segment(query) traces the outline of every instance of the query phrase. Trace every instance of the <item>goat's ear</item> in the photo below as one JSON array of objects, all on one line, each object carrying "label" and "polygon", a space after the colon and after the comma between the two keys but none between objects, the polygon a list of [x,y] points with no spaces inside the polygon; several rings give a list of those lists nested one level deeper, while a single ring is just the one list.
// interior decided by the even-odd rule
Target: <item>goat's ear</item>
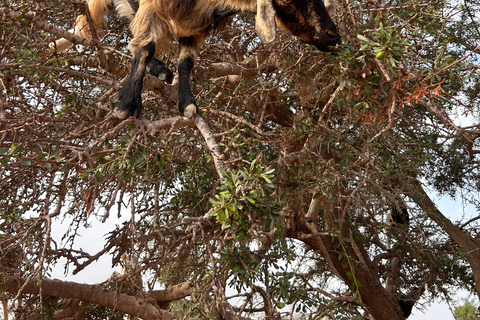
[{"label": "goat's ear", "polygon": [[268,43],[272,42],[275,38],[276,34],[275,13],[272,3],[273,0],[257,0],[256,30],[257,34],[264,43]]}]

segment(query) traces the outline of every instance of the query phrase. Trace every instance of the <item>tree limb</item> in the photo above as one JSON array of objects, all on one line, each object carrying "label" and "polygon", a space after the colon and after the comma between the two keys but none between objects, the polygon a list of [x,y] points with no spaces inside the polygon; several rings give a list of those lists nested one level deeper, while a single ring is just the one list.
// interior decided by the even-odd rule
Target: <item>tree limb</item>
[{"label": "tree limb", "polygon": [[39,294],[41,288],[43,295],[74,299],[76,299],[112,309],[148,320],[170,320],[183,318],[183,315],[173,313],[165,311],[150,303],[146,303],[144,299],[113,291],[108,291],[99,285],[80,284],[75,282],[63,281],[55,279],[38,278],[34,278],[27,281],[24,279],[7,279],[2,283],[0,283],[0,290],[12,293],[16,293],[24,285],[23,293],[32,294]]},{"label": "tree limb", "polygon": [[420,181],[416,180],[407,186],[407,194],[422,208],[429,218],[436,222],[451,238],[454,241],[462,248],[466,251],[466,255],[472,269],[476,287],[477,294],[480,296],[480,246],[457,226],[452,223],[437,207],[425,191]]},{"label": "tree limb", "polygon": [[191,281],[185,281],[185,282],[175,285],[164,290],[158,290],[152,291],[152,295],[157,302],[162,302],[178,300],[186,297],[192,295],[193,289]]}]

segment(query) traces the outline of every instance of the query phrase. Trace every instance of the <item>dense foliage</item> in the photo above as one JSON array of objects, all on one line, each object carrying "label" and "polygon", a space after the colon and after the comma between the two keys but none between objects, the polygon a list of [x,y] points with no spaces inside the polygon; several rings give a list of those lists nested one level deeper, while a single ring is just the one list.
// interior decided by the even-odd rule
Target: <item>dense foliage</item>
[{"label": "dense foliage", "polygon": [[474,320],[478,319],[477,308],[473,302],[471,301],[465,301],[464,300],[465,304],[455,308],[454,313],[456,318],[460,320]]},{"label": "dense foliage", "polygon": [[[104,31],[62,53],[48,46],[74,24],[75,17],[87,11],[83,0],[48,1],[0,0],[0,297],[14,319],[116,318],[139,315],[143,319],[172,319],[186,317],[237,319],[262,318],[362,319],[370,315],[377,319],[404,319],[400,306],[406,303],[421,308],[438,298],[455,301],[455,293],[462,288],[480,295],[479,191],[480,187],[480,1],[415,0],[411,1],[337,1],[335,20],[344,40],[335,54],[320,52],[279,31],[276,42],[264,46],[254,34],[254,15],[236,15],[227,29],[213,34],[204,47],[194,68],[193,87],[202,117],[191,120],[177,116],[175,87],[149,76],[145,82],[143,119],[118,119],[114,112],[119,88],[128,71],[130,57],[126,47],[129,41],[128,22],[109,14]],[[66,262],[73,273],[80,272],[103,256],[110,257],[114,267],[122,262],[125,270],[95,287],[52,279],[52,266]],[[74,247],[80,228],[98,220],[110,227],[103,250],[89,253]],[[456,218],[438,208],[431,196],[433,192],[469,205],[477,210]],[[386,214],[408,209],[410,225],[388,226]],[[160,58],[174,71],[176,43]],[[59,235],[55,226],[62,222],[71,223],[67,233]],[[114,216],[125,217],[121,226],[111,222]]]}]

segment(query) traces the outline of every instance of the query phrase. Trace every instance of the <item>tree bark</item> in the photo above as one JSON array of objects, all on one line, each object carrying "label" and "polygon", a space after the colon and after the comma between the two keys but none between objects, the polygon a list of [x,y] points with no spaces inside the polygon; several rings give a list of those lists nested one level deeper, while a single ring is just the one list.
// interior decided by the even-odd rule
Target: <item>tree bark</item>
[{"label": "tree bark", "polygon": [[7,300],[2,298],[1,300],[3,312],[3,318],[4,320],[8,320],[8,302]]}]

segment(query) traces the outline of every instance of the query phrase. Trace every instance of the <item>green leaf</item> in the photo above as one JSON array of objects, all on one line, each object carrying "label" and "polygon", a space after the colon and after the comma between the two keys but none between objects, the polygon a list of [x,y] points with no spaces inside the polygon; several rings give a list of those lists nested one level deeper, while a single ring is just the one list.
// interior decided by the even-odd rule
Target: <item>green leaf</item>
[{"label": "green leaf", "polygon": [[267,175],[272,173],[276,170],[274,169],[269,169],[271,170],[266,170],[268,171],[264,172],[264,174],[268,174]]},{"label": "green leaf", "polygon": [[357,39],[358,38],[363,41],[367,42],[371,42],[371,40],[362,35],[357,35]]},{"label": "green leaf", "polygon": [[356,110],[362,108],[360,107],[364,106],[365,102],[364,101],[360,101],[362,102],[359,102],[352,107],[352,110]]},{"label": "green leaf", "polygon": [[211,198],[208,200],[214,205],[219,206],[220,204],[221,203]]},{"label": "green leaf", "polygon": [[25,166],[31,166],[31,161],[27,159],[22,158],[20,161],[21,164]]},{"label": "green leaf", "polygon": [[8,163],[10,159],[10,157],[4,157],[0,158],[0,165],[4,166],[5,167],[9,166],[8,165]]},{"label": "green leaf", "polygon": [[271,219],[270,222],[269,230],[273,230],[275,226],[275,220],[273,219]]},{"label": "green leaf", "polygon": [[250,167],[250,171],[253,171],[253,169],[257,160],[256,158],[255,160],[253,160]]},{"label": "green leaf", "polygon": [[369,47],[369,44],[365,44],[361,46],[359,50],[362,51]]},{"label": "green leaf", "polygon": [[43,162],[39,164],[44,168],[49,169],[51,169],[51,164],[47,162]]},{"label": "green leaf", "polygon": [[23,145],[21,144],[17,146],[16,147],[13,143],[11,146],[11,154],[14,155],[22,151],[23,147]]},{"label": "green leaf", "polygon": [[246,181],[249,177],[245,172],[240,170],[239,172]]},{"label": "green leaf", "polygon": [[56,149],[58,150],[54,150],[51,152],[49,157],[50,159],[53,158],[57,157],[60,151],[61,150]]}]

